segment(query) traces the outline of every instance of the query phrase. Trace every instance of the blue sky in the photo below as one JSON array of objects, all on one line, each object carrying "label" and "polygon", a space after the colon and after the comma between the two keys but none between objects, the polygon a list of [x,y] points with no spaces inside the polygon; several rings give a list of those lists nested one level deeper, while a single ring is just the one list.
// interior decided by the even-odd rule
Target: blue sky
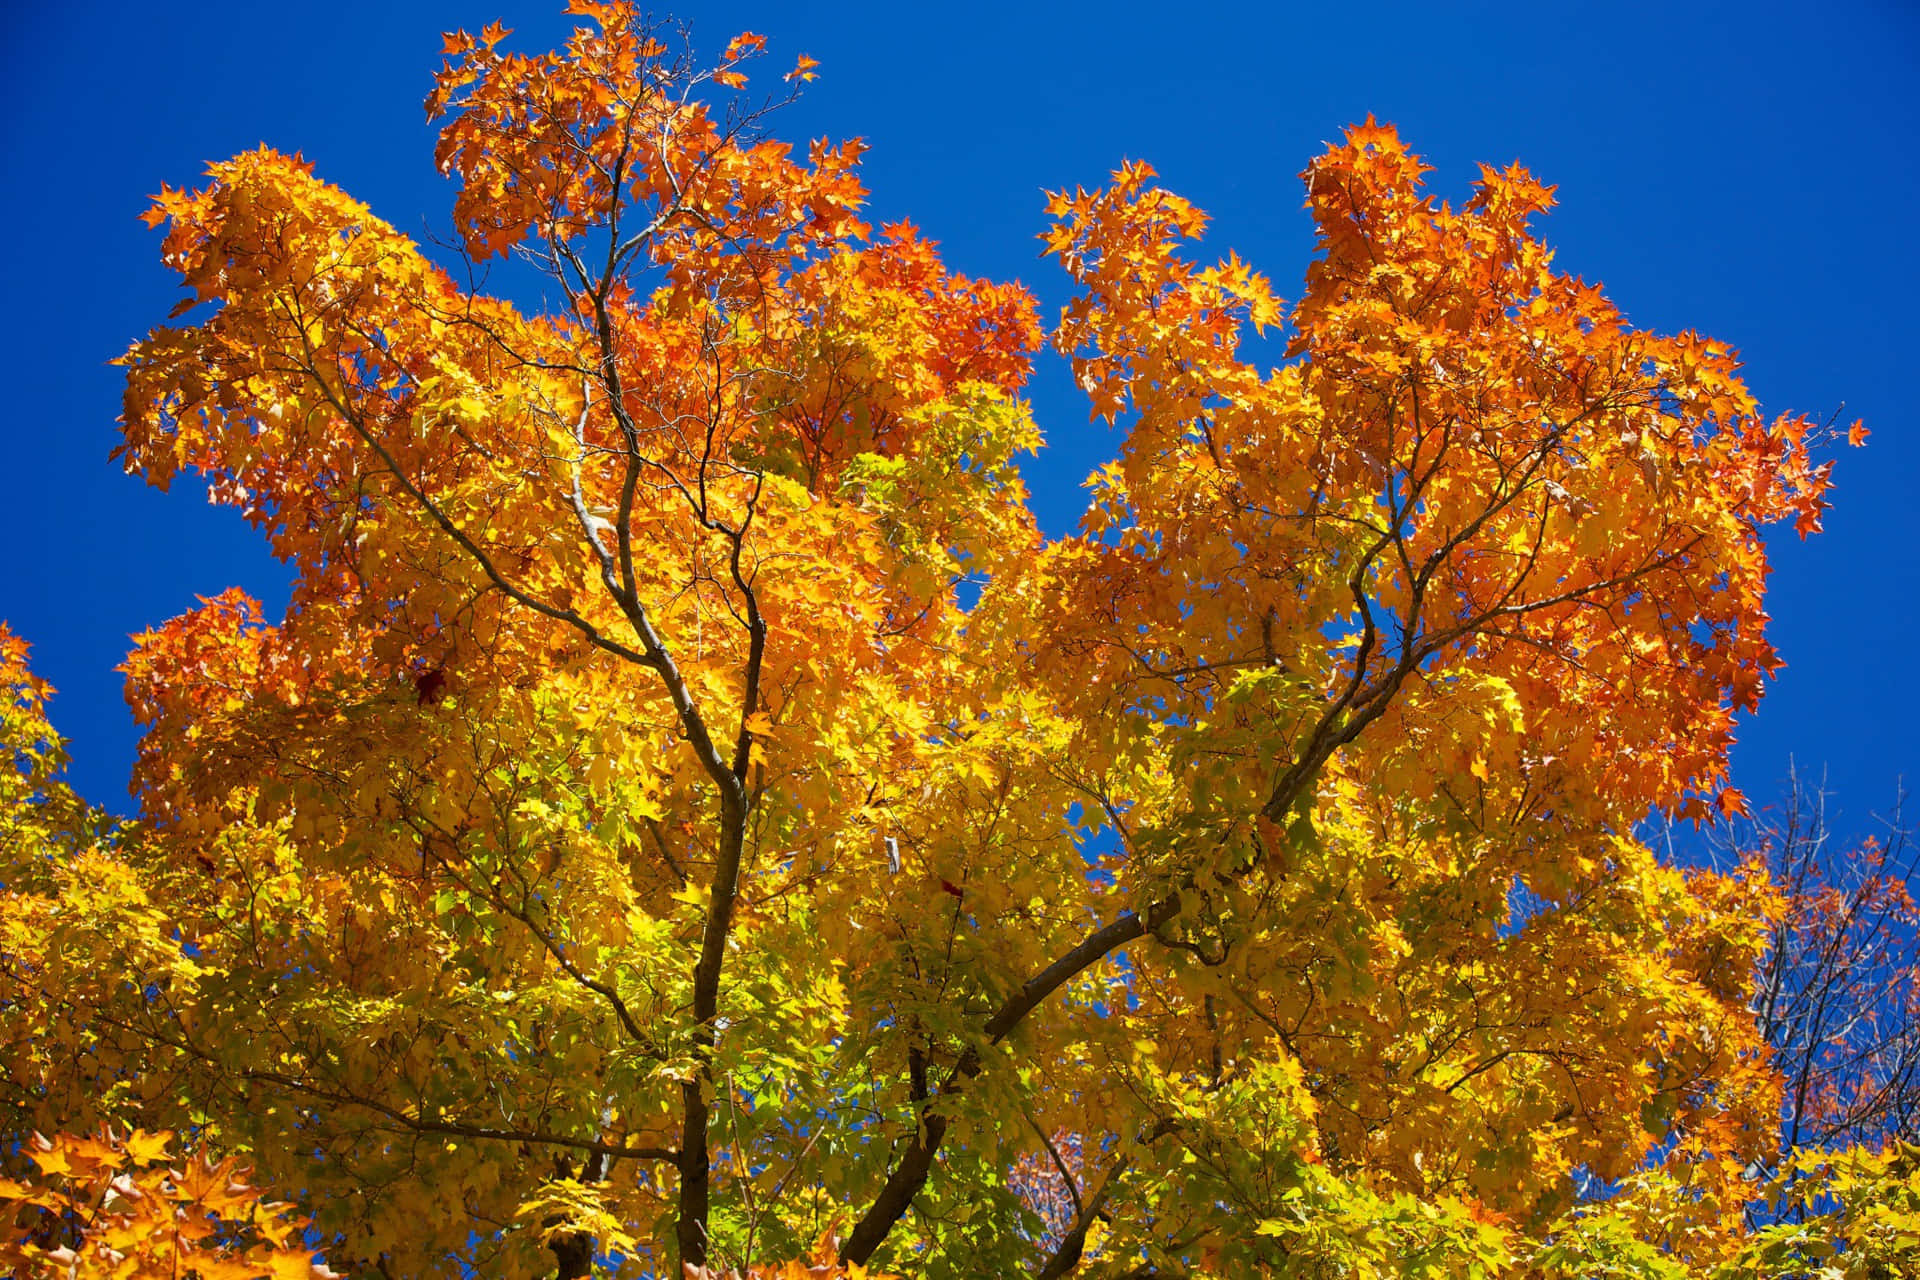
[{"label": "blue sky", "polygon": [[[1827,532],[1804,545],[1776,538],[1772,636],[1789,665],[1740,732],[1735,781],[1764,801],[1793,758],[1828,777],[1847,825],[1863,831],[1920,765],[1913,726],[1920,715],[1920,584],[1910,535],[1920,471],[1911,375],[1920,347],[1913,293],[1920,280],[1920,7],[1898,0],[1790,4],[900,4],[686,3],[675,9],[710,49],[744,28],[770,37],[769,74],[804,52],[820,60],[821,78],[775,128],[789,138],[864,136],[875,220],[911,217],[962,271],[1028,283],[1051,316],[1066,296],[1064,277],[1037,257],[1043,189],[1098,181],[1123,158],[1143,158],[1216,219],[1208,247],[1237,249],[1293,297],[1311,245],[1296,174],[1346,124],[1374,112],[1429,158],[1439,194],[1460,194],[1480,162],[1523,162],[1558,188],[1562,207],[1542,225],[1565,268],[1602,283],[1635,323],[1664,331],[1693,327],[1738,346],[1764,408],[1867,419],[1871,447],[1842,453]],[[287,576],[233,512],[210,507],[186,485],[160,495],[111,467],[120,379],[107,362],[164,315],[177,294],[138,215],[161,183],[191,184],[207,162],[264,143],[304,155],[406,232],[444,228],[451,192],[431,167],[432,134],[420,109],[444,29],[504,18],[523,49],[551,48],[572,25],[556,3],[335,3],[278,7],[216,1],[182,5],[91,3],[11,6],[0,20],[0,190],[12,249],[0,263],[0,366],[7,382],[0,616],[35,645],[35,667],[58,687],[54,721],[72,740],[75,780],[88,797],[122,810],[135,739],[114,670],[135,633],[236,582],[278,608]],[[1046,362],[1032,392],[1050,447],[1028,472],[1044,524],[1064,532],[1080,511],[1079,482],[1113,447],[1056,361]]]}]

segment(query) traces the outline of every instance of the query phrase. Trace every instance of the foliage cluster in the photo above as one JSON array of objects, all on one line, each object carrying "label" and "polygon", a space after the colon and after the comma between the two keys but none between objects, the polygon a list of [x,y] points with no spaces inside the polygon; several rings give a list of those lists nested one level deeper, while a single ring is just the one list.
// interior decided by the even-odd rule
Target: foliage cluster
[{"label": "foliage cluster", "polygon": [[[186,473],[257,525],[296,576],[284,619],[231,590],[140,638],[124,669],[143,739],[134,823],[109,825],[68,794],[22,646],[0,640],[10,770],[0,770],[0,1003],[16,1242],[59,1214],[71,1239],[9,1248],[201,1248],[206,1277],[326,1263],[353,1277],[859,1273],[870,1264],[926,1277],[1898,1275],[1920,1240],[1913,1151],[1895,1142],[1778,1154],[1782,1090],[1755,984],[1805,900],[1754,859],[1721,871],[1675,868],[1633,833],[1650,810],[1685,820],[1744,811],[1726,773],[1732,728],[1779,662],[1764,634],[1767,528],[1817,529],[1827,483],[1824,428],[1760,413],[1724,343],[1636,330],[1598,288],[1561,272],[1532,228],[1553,192],[1521,169],[1483,170],[1463,204],[1427,195],[1424,166],[1388,126],[1358,125],[1302,174],[1319,249],[1291,308],[1240,258],[1196,259],[1205,215],[1129,163],[1104,188],[1053,194],[1043,241],[1077,292],[1050,328],[1024,289],[956,274],[913,226],[865,223],[856,143],[780,144],[747,80],[764,42],[743,34],[712,64],[620,0],[578,0],[588,24],[553,55],[507,53],[503,28],[451,36],[430,102],[466,259],[532,271],[547,311],[486,294],[296,158],[261,149],[212,166],[202,188],[161,193],[150,217],[189,296],[127,354],[123,464],[162,488]],[[1041,442],[1021,387],[1049,340],[1117,436],[1077,535],[1042,536],[1018,463]],[[191,1162],[175,1174],[143,1134],[54,1168],[28,1135],[138,1125],[183,1133],[296,1197],[305,1226]],[[1267,329],[1285,345],[1278,369],[1251,358]]]}]

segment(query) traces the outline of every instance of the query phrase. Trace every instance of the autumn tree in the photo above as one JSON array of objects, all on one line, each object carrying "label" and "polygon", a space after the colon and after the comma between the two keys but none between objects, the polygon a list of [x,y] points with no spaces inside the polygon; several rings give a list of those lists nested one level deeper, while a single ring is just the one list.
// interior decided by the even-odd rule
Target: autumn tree
[{"label": "autumn tree", "polygon": [[[854,142],[789,149],[748,84],[763,41],[743,34],[710,64],[624,3],[579,2],[590,23],[554,55],[507,53],[504,29],[452,36],[430,100],[463,255],[540,281],[544,313],[486,293],[294,158],[263,150],[214,165],[199,190],[162,192],[150,217],[189,296],[128,354],[123,464],[161,487],[190,472],[259,527],[296,576],[283,619],[230,591],[141,638],[125,669],[145,737],[136,776],[141,824],[88,859],[9,846],[9,944],[5,1005],[20,1054],[16,1132],[128,1115],[196,1130],[300,1196],[331,1266],[355,1276],[660,1274],[798,1257],[830,1235],[842,1261],[929,1276],[1573,1273],[1723,1264],[1743,1249],[1744,1170],[1773,1147],[1780,1092],[1750,1005],[1778,894],[1762,871],[1682,872],[1631,834],[1646,814],[1738,810],[1726,750],[1777,661],[1763,633],[1767,528],[1817,529],[1828,474],[1807,421],[1761,418],[1724,343],[1635,330],[1598,288],[1561,273],[1531,227],[1553,193],[1521,169],[1486,170],[1458,206],[1426,195],[1423,166],[1387,126],[1359,125],[1303,174],[1320,248],[1291,309],[1241,259],[1193,260],[1205,216],[1130,163],[1104,189],[1052,196],[1044,242],[1077,294],[1048,333],[1023,289],[956,275],[911,225],[867,226]],[[1020,390],[1049,335],[1116,438],[1078,534],[1041,536],[1016,462],[1041,442]],[[1071,1210],[1042,1223],[1009,1173],[1048,1164]],[[1242,346],[1272,328],[1287,362],[1262,370]],[[1575,1203],[1581,1176],[1619,1188],[1603,1206]]]},{"label": "autumn tree", "polygon": [[1754,1012],[1784,1085],[1779,1164],[1791,1164],[1797,1150],[1920,1141],[1920,909],[1911,896],[1920,856],[1896,808],[1881,833],[1845,841],[1831,820],[1827,790],[1792,771],[1778,805],[1719,833],[1719,854],[1762,862],[1781,895],[1781,910],[1772,922],[1754,999]]}]

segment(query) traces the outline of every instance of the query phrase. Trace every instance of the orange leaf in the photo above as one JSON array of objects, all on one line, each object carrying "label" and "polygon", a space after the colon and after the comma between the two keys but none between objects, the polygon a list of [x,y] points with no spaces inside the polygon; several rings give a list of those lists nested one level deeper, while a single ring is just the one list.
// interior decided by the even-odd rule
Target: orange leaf
[{"label": "orange leaf", "polygon": [[174,1136],[170,1130],[151,1133],[136,1129],[128,1137],[124,1145],[127,1154],[134,1164],[143,1166],[163,1161]]}]

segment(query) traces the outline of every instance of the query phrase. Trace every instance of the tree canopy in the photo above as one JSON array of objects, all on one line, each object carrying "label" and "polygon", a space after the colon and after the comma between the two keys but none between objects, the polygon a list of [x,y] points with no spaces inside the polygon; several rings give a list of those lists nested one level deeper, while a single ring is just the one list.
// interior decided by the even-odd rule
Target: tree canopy
[{"label": "tree canopy", "polygon": [[[160,487],[189,473],[256,524],[297,576],[283,619],[231,590],[140,638],[124,669],[143,739],[134,822],[112,824],[63,791],[41,689],[8,639],[0,956],[13,1171],[55,1175],[25,1135],[137,1124],[246,1163],[306,1218],[296,1251],[276,1210],[222,1257],[279,1249],[356,1277],[661,1275],[807,1258],[928,1277],[1780,1273],[1835,1248],[1857,1275],[1891,1274],[1920,1247],[1920,1150],[1789,1152],[1774,1183],[1782,1089],[1753,1010],[1756,971],[1787,908],[1763,865],[1687,871],[1635,836],[1644,817],[1740,813],[1727,747],[1778,661],[1765,636],[1766,529],[1818,529],[1831,433],[1801,417],[1762,418],[1726,344],[1636,330],[1598,288],[1560,272],[1534,228],[1554,194],[1523,169],[1485,170],[1458,204],[1427,194],[1424,166],[1389,126],[1358,124],[1302,174],[1319,249],[1290,308],[1247,262],[1196,256],[1206,217],[1132,162],[1102,188],[1051,195],[1043,244],[1077,291],[1051,326],[1022,287],[957,275],[913,226],[865,223],[857,141],[793,149],[769,133],[779,96],[814,75],[807,58],[760,97],[762,39],[742,34],[712,63],[626,3],[577,0],[589,22],[556,54],[509,53],[503,28],[450,36],[432,95],[459,252],[423,248],[291,155],[247,152],[152,207],[187,297],[127,353],[123,464]],[[1046,538],[1029,514],[1019,460],[1042,446],[1020,388],[1050,341],[1116,435],[1077,534]],[[50,1193],[7,1181],[0,1202],[52,1213]],[[1750,1207],[1775,1191],[1800,1207],[1750,1229]]]}]

